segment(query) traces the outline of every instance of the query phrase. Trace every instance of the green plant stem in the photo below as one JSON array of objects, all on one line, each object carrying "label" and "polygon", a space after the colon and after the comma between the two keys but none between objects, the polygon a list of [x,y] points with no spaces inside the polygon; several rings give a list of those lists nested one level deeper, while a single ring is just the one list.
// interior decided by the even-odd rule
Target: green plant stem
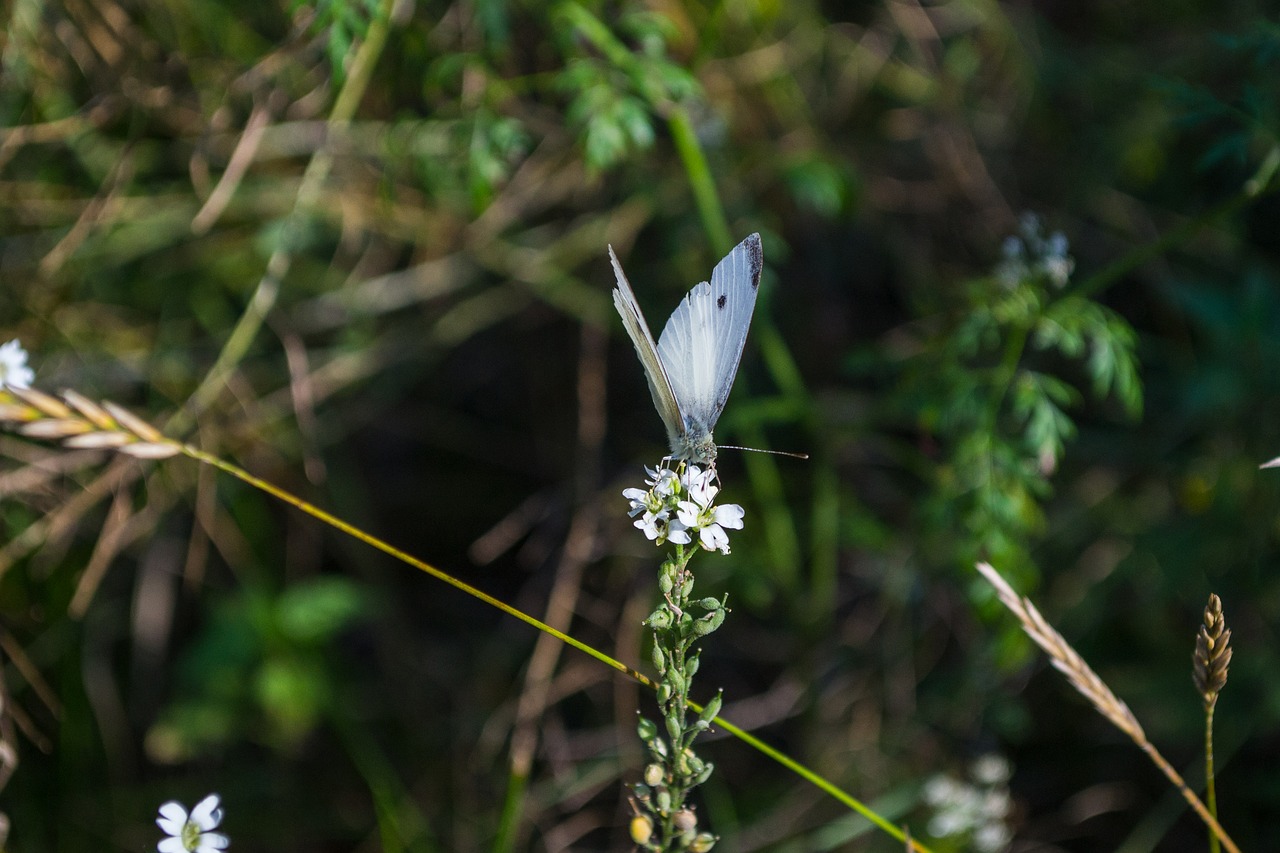
[{"label": "green plant stem", "polygon": [[[181,453],[194,460],[211,466],[298,509],[308,515],[350,536],[470,595],[554,637],[653,690],[657,690],[657,684],[646,675],[578,640],[372,535],[269,482],[255,476],[227,461],[189,445],[170,440]],[[815,786],[865,818],[898,841],[910,845],[907,849],[922,853],[933,853],[928,848],[908,836],[899,828],[827,779],[718,715],[713,723]],[[705,706],[688,700],[687,707],[700,714]],[[1232,853],[1240,852],[1231,844]]]},{"label": "green plant stem", "polygon": [[667,123],[690,184],[704,229],[718,254],[726,254],[734,244],[724,211],[708,163],[694,131],[686,110],[681,105],[673,105],[667,108]]},{"label": "green plant stem", "polygon": [[[1216,820],[1218,816],[1216,800],[1216,792],[1213,741],[1213,723],[1216,699],[1207,705],[1205,717],[1205,752],[1206,774],[1206,804],[1210,814]],[[1210,827],[1209,836],[1209,845],[1210,853],[1220,853],[1221,848],[1218,837]]]}]

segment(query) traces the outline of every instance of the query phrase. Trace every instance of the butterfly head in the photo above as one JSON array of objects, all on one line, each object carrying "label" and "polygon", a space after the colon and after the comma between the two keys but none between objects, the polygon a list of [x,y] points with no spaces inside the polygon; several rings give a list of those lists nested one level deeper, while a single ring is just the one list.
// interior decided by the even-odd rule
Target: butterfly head
[{"label": "butterfly head", "polygon": [[717,454],[717,447],[709,431],[686,433],[673,439],[673,457],[705,466],[714,466]]}]

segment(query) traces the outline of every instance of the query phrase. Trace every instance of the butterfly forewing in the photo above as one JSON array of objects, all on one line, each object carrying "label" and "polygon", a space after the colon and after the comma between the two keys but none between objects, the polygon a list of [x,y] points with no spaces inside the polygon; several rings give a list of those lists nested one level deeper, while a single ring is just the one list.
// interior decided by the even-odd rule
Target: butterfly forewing
[{"label": "butterfly forewing", "polygon": [[691,290],[669,319],[658,341],[657,354],[660,364],[664,365],[669,384],[685,421],[684,428],[695,439],[709,436],[727,401],[743,351],[756,299],[763,263],[759,234],[752,234],[730,252],[714,269],[710,282],[703,282]]},{"label": "butterfly forewing", "polygon": [[634,345],[645,372],[654,402],[667,430],[669,441],[674,450],[679,445],[685,431],[684,420],[678,399],[659,351],[628,281],[615,254],[610,245],[609,253],[616,279],[616,286],[613,293],[614,304]]}]

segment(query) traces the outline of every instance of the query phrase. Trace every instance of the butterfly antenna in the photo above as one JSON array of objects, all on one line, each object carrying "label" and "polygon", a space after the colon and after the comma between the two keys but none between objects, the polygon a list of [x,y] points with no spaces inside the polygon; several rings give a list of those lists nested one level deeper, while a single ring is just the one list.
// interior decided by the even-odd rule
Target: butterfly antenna
[{"label": "butterfly antenna", "polygon": [[809,454],[803,453],[765,449],[728,445],[717,445],[718,450],[730,449],[734,450],[765,453],[773,455],[777,455],[806,460],[810,458]]}]

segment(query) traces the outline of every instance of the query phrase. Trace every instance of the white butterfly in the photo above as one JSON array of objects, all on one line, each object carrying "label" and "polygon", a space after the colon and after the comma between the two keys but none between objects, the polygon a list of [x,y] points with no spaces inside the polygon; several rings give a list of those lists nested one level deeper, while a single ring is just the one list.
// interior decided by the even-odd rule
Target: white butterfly
[{"label": "white butterfly", "polygon": [[643,365],[656,407],[666,427],[673,458],[706,464],[714,463],[717,450],[711,434],[730,393],[748,333],[763,266],[762,248],[759,234],[750,235],[715,266],[710,281],[696,285],[673,312],[656,344],[624,273],[610,245],[609,252],[616,278],[614,302]]}]

